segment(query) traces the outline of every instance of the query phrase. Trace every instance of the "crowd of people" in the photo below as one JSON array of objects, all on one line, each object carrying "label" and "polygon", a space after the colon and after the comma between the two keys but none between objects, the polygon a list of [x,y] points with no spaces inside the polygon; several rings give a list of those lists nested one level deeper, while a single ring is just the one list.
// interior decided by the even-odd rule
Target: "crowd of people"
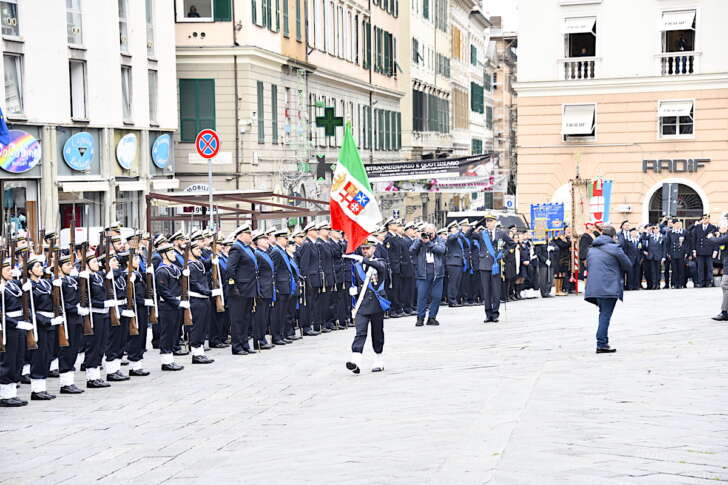
[{"label": "crowd of people", "polygon": [[[356,326],[356,334],[347,368],[359,373],[364,343],[371,327],[376,372],[383,370],[384,319],[416,316],[415,326],[437,326],[440,303],[450,306],[484,305],[485,323],[498,323],[500,303],[525,297],[569,294],[577,281],[572,270],[572,236],[569,228],[547,240],[535,240],[529,231],[500,227],[496,216],[488,214],[478,221],[460,220],[438,230],[433,224],[388,220],[352,253],[347,254],[348,240],[327,222],[313,223],[293,232],[283,229],[256,230],[242,224],[226,237],[204,230],[155,236],[138,231],[130,237],[122,238],[120,225],[108,226],[100,243],[94,248],[86,242],[75,244],[72,251],[48,251],[56,244],[57,234],[46,235],[46,244],[35,250],[23,236],[16,239],[2,263],[3,351],[0,355],[0,406],[13,407],[28,404],[16,394],[19,384],[30,384],[31,400],[49,400],[56,397],[47,389],[48,378],[59,378],[59,393],[74,395],[85,391],[76,385],[76,369],[85,372],[86,389],[108,389],[110,383],[148,376],[144,363],[151,331],[151,348],[159,350],[161,371],[181,371],[184,367],[174,358],[191,354],[191,364],[213,364],[208,351],[229,348],[233,355],[242,356],[288,345],[302,339]],[[726,254],[724,237],[706,217],[686,232],[678,220],[636,229],[623,222],[616,239],[631,263],[623,284],[626,289],[641,289],[643,276],[649,289],[659,288],[662,276],[666,286],[684,287],[689,276],[698,287],[712,285],[713,259]],[[594,240],[600,237],[600,226],[589,226],[579,240],[579,278],[589,278],[588,255]],[[728,320],[728,297],[721,314]]]}]

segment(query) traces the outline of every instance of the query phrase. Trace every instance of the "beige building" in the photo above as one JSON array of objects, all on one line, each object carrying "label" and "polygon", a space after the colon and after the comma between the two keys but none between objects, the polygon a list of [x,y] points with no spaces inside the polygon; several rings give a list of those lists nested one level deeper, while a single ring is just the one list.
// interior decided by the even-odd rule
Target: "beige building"
[{"label": "beige building", "polygon": [[[528,214],[529,204],[563,200],[570,209],[570,180],[577,178],[614,180],[609,218],[613,222],[630,221],[634,223],[656,222],[664,215],[663,198],[672,201],[670,214],[691,222],[705,212],[716,218],[728,209],[728,193],[725,188],[728,177],[728,53],[725,48],[725,23],[728,7],[722,0],[708,0],[687,2],[648,0],[642,2],[586,0],[523,0],[520,10],[518,93],[518,171],[517,204],[520,211]],[[573,203],[577,213],[590,203],[580,191]]]}]

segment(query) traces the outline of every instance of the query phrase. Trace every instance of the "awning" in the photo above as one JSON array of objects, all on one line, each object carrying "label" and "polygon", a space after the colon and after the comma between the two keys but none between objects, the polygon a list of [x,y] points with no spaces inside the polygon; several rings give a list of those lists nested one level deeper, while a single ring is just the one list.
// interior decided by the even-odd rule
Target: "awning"
[{"label": "awning", "polygon": [[94,182],[61,182],[60,186],[63,192],[107,192],[109,189],[109,183],[105,181],[98,181]]},{"label": "awning", "polygon": [[163,190],[176,189],[178,188],[180,183],[179,179],[171,178],[173,179],[163,179],[152,179],[152,188],[156,190],[163,189]]},{"label": "awning", "polygon": [[596,17],[576,17],[572,18],[565,18],[562,27],[562,34],[571,34],[591,32],[593,31],[596,21]]},{"label": "awning", "polygon": [[686,10],[684,11],[666,11],[662,13],[661,24],[661,31],[687,30],[692,28],[696,13],[695,10]]},{"label": "awning", "polygon": [[146,181],[118,181],[118,187],[119,191],[144,191],[146,188]]},{"label": "awning", "polygon": [[664,101],[659,104],[658,116],[662,117],[681,116],[690,116],[693,106],[693,101]]},{"label": "awning", "polygon": [[589,135],[594,131],[595,105],[565,105],[562,117],[562,135]]}]

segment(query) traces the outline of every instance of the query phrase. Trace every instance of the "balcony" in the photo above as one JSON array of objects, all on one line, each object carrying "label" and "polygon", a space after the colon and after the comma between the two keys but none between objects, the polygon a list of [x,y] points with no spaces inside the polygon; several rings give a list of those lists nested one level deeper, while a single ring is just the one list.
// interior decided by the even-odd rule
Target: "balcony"
[{"label": "balcony", "polygon": [[699,56],[699,52],[693,51],[683,51],[681,52],[674,52],[662,53],[657,55],[660,63],[660,75],[665,76],[682,76],[694,74],[697,71],[696,66],[697,57]]},{"label": "balcony", "polygon": [[563,65],[564,80],[574,80],[595,79],[595,68],[598,58],[596,57],[571,57],[560,59]]}]

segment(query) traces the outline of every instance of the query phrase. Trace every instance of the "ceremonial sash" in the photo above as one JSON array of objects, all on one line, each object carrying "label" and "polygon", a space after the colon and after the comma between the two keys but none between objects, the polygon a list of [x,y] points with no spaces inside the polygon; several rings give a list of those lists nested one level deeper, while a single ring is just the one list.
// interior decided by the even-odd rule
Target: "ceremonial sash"
[{"label": "ceremonial sash", "polygon": [[496,255],[496,253],[490,238],[490,232],[486,230],[486,236],[483,237],[484,242],[487,250],[494,261],[491,270],[493,275],[500,275],[500,266],[498,260],[501,256],[501,254]]},{"label": "ceremonial sash", "polygon": [[[390,301],[385,298],[380,294],[384,287],[384,281],[381,281],[378,288],[374,288],[370,280],[368,287],[373,293],[376,297],[381,307],[382,311],[387,311],[390,307]],[[358,276],[362,283],[366,280],[366,276],[365,272],[361,263],[358,262],[352,267],[356,269]]]},{"label": "ceremonial sash", "polygon": [[272,301],[275,302],[277,298],[276,297],[275,275],[275,271],[274,264],[272,260],[268,254],[263,251],[257,250],[256,249],[256,253],[260,254],[261,256],[266,262],[269,266],[271,270],[273,282],[272,295]]}]

